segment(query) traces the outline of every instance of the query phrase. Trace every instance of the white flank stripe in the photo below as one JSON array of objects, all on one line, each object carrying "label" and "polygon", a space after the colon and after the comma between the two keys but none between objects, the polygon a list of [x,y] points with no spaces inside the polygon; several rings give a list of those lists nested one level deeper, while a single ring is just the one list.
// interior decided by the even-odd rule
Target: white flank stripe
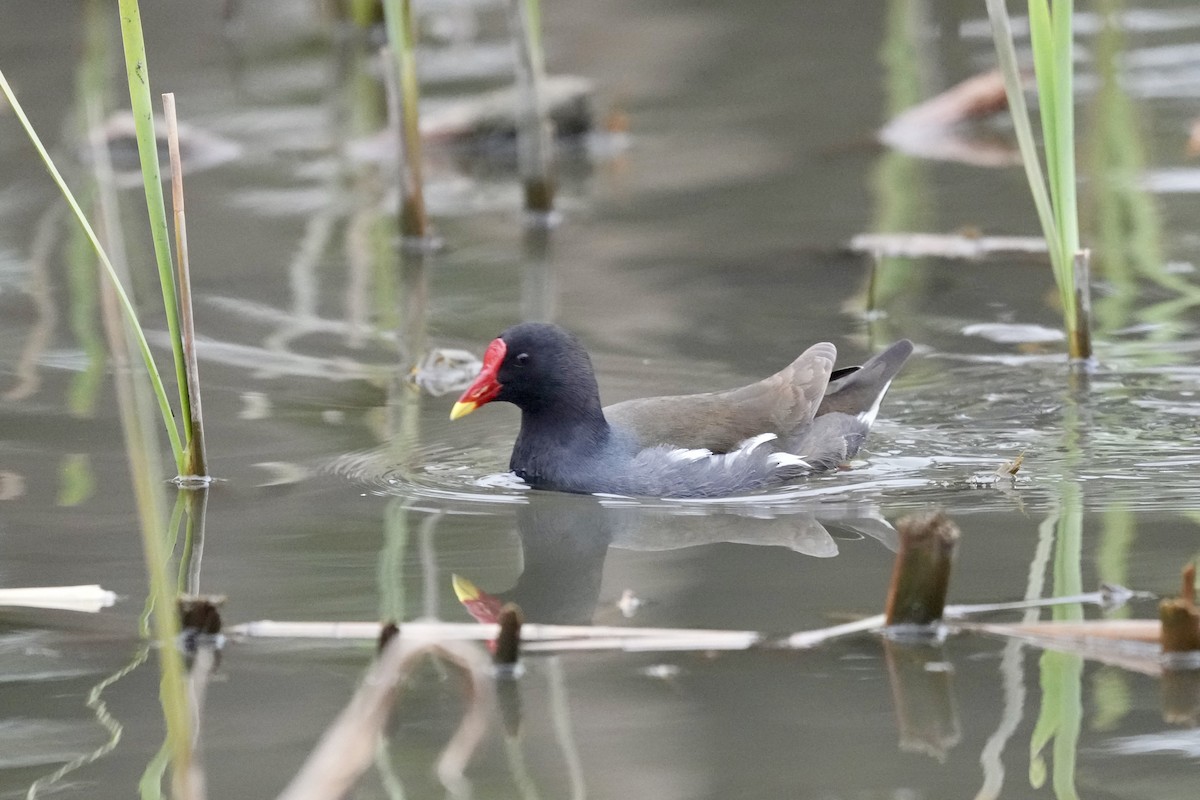
[{"label": "white flank stripe", "polygon": [[734,452],[737,453],[748,452],[756,448],[761,444],[777,439],[776,433],[766,432],[750,438],[742,442]]},{"label": "white flank stripe", "polygon": [[771,455],[768,459],[769,465],[775,468],[797,466],[795,467],[811,468],[810,464],[802,458],[798,456],[788,453],[780,452]]},{"label": "white flank stripe", "polygon": [[708,449],[699,448],[697,449],[681,449],[671,450],[668,454],[669,458],[676,461],[693,462],[701,460],[712,456],[714,454]]},{"label": "white flank stripe", "polygon": [[[667,455],[671,460],[688,463],[711,459],[713,465],[719,465],[724,468],[731,468],[735,462],[753,454],[756,449],[762,445],[778,438],[776,434],[768,432],[743,440],[735,450],[721,454],[715,454],[705,448],[670,450]],[[799,457],[786,453],[776,453],[768,456],[767,462],[773,467],[787,465],[810,466]]]}]

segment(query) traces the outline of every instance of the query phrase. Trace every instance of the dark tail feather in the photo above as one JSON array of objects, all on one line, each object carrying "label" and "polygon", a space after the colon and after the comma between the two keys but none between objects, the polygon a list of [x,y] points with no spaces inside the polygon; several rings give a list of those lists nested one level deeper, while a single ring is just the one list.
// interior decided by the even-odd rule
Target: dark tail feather
[{"label": "dark tail feather", "polygon": [[832,469],[852,458],[862,446],[878,411],[880,403],[892,380],[912,353],[913,345],[909,340],[900,340],[870,359],[860,367],[851,367],[834,372],[813,423],[788,444],[788,450],[802,457],[817,470]]},{"label": "dark tail feather", "polygon": [[837,412],[856,416],[871,411],[912,352],[913,346],[910,340],[900,340],[867,361],[860,367],[852,367],[838,370],[833,373],[816,416]]}]

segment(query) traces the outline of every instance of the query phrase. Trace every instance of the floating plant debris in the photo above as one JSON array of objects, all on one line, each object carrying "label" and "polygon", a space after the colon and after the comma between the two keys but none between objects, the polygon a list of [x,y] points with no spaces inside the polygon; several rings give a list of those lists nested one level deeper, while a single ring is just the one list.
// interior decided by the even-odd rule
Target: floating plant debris
[{"label": "floating plant debris", "polygon": [[411,380],[422,389],[433,396],[440,396],[465,389],[477,375],[482,363],[473,353],[462,349],[436,348],[427,353],[411,371]]},{"label": "floating plant debris", "polygon": [[[95,159],[93,148],[100,147],[107,149],[119,185],[124,187],[141,185],[142,180],[133,115],[128,111],[118,111],[111,115],[102,125],[88,133],[88,144],[80,150],[80,157],[88,164]],[[237,159],[242,153],[242,147],[236,142],[181,122],[178,130],[180,155],[185,170],[190,174],[213,168]],[[165,120],[156,117],[155,126],[160,164],[167,168],[169,157]],[[169,169],[163,169],[163,181],[169,177]]]},{"label": "floating plant debris", "polygon": [[936,96],[906,110],[887,123],[879,132],[879,140],[884,144],[906,154],[928,159],[957,162],[986,167],[1006,167],[1021,163],[1020,154],[1010,141],[983,137],[966,125],[1008,109],[1004,81],[1000,71],[993,70],[967,79]]}]

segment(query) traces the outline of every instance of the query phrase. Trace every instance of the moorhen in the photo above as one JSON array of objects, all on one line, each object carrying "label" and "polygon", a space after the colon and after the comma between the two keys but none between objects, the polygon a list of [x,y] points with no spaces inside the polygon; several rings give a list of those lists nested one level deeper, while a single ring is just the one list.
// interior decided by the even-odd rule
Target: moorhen
[{"label": "moorhen", "polygon": [[780,372],[745,387],[711,393],[630,400],[602,408],[591,359],[578,339],[561,327],[544,323],[522,323],[509,328],[487,346],[480,374],[455,403],[450,419],[456,419],[493,400],[509,401],[521,409],[521,425],[508,468],[533,488],[585,493],[688,498],[726,496],[782,484],[813,472],[832,469],[850,458],[860,449],[890,382],[911,353],[912,343],[902,339],[860,366],[832,371],[837,349],[827,341],[813,345]]}]

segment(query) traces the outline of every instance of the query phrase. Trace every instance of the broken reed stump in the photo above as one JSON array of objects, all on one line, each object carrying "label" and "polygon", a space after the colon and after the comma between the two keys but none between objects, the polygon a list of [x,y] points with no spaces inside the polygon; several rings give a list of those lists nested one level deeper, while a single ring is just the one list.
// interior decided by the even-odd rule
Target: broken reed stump
[{"label": "broken reed stump", "polygon": [[1200,719],[1200,632],[1200,612],[1195,603],[1196,565],[1190,562],[1183,570],[1179,597],[1160,601],[1161,644],[1163,659],[1162,697],[1164,719],[1171,724],[1194,726]]},{"label": "broken reed stump", "polygon": [[220,633],[222,629],[222,622],[219,609],[227,599],[223,596],[180,596],[177,601],[178,610],[180,615],[180,628],[185,634],[189,632],[202,635],[214,635]]},{"label": "broken reed stump", "polygon": [[896,523],[901,539],[892,575],[885,612],[886,627],[897,626],[928,627],[940,621],[944,609],[954,551],[960,536],[959,528],[944,514],[940,512],[934,514],[907,517]]},{"label": "broken reed stump", "polygon": [[220,663],[221,640],[217,638],[223,627],[220,608],[227,599],[223,596],[184,595],[177,598],[177,609],[180,621],[180,642],[185,658],[185,664],[191,676],[190,696],[199,704],[194,710],[193,720],[199,720],[199,705],[210,674]]},{"label": "broken reed stump", "polygon": [[1196,568],[1193,562],[1184,568],[1182,575],[1182,583],[1179,597],[1161,600],[1159,608],[1161,627],[1161,644],[1164,655],[1179,653],[1190,653],[1200,651],[1200,613],[1195,604],[1195,586]]},{"label": "broken reed stump", "polygon": [[1074,325],[1068,329],[1068,347],[1069,357],[1072,363],[1086,367],[1090,364],[1093,356],[1091,332],[1090,254],[1090,250],[1085,248],[1078,251],[1074,254],[1071,273],[1072,289],[1075,299],[1075,316]]},{"label": "broken reed stump", "polygon": [[495,641],[494,664],[499,667],[510,668],[515,668],[519,662],[521,629],[524,622],[523,614],[519,606],[513,603],[508,603],[501,609],[499,617],[499,632]]},{"label": "broken reed stump", "polygon": [[377,642],[377,652],[381,653],[387,646],[400,632],[399,626],[393,621],[389,621],[381,625]]}]

